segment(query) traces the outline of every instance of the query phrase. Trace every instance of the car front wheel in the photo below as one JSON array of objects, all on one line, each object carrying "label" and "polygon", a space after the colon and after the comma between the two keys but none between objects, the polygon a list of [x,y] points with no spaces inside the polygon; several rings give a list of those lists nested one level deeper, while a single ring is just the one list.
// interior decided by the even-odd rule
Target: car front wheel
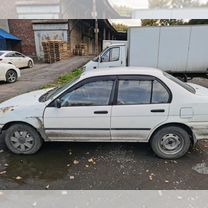
[{"label": "car front wheel", "polygon": [[5,141],[6,145],[10,151],[16,154],[27,154],[27,155],[36,153],[41,147],[42,145],[42,139],[38,133],[33,127],[23,124],[14,124],[6,130],[5,135]]},{"label": "car front wheel", "polygon": [[7,71],[6,76],[6,80],[8,83],[12,83],[16,82],[18,77],[16,71],[15,71],[12,69],[11,69]]},{"label": "car front wheel", "polygon": [[169,126],[161,129],[156,132],[153,136],[151,140],[151,146],[156,155],[161,158],[166,159],[176,159],[181,157],[185,155],[189,149],[191,144],[190,136],[189,135],[186,130],[176,126]]}]

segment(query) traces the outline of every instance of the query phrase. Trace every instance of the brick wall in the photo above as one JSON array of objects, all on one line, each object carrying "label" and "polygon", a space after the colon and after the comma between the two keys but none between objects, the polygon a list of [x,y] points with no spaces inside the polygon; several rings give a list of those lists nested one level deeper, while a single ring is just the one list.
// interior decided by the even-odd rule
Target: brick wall
[{"label": "brick wall", "polygon": [[12,20],[8,20],[9,25],[10,33],[18,37],[22,40],[21,43],[21,49],[20,49],[23,54],[33,57],[33,58],[36,57],[35,39],[31,20],[26,20],[10,19]]}]

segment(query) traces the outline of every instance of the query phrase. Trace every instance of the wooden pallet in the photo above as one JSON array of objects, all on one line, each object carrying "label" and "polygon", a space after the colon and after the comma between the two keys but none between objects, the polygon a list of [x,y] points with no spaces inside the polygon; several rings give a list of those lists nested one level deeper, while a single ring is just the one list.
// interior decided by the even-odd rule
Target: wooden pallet
[{"label": "wooden pallet", "polygon": [[48,40],[50,41],[46,41],[42,42],[43,49],[44,53],[44,58],[46,63],[53,63],[61,60],[68,59],[71,55],[70,45],[67,43],[61,40]]}]

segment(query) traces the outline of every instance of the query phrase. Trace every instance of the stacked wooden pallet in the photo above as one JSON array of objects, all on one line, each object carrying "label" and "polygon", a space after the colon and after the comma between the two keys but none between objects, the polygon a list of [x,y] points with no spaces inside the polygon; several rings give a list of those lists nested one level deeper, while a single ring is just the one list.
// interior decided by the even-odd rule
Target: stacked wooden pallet
[{"label": "stacked wooden pallet", "polygon": [[73,53],[74,55],[85,56],[89,55],[89,52],[88,47],[86,43],[81,43],[77,45],[76,44],[74,51],[73,49]]},{"label": "stacked wooden pallet", "polygon": [[50,41],[46,41],[42,42],[43,49],[44,53],[44,58],[46,63],[53,63],[61,60],[68,59],[71,55],[70,47],[69,44],[61,40],[48,40]]}]

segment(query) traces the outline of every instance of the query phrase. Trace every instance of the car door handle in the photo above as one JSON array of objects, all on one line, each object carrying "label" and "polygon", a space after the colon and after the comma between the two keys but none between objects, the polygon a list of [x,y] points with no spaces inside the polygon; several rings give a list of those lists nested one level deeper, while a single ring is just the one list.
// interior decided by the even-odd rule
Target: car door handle
[{"label": "car door handle", "polygon": [[108,111],[95,111],[94,114],[108,114]]},{"label": "car door handle", "polygon": [[161,113],[166,111],[163,109],[154,109],[150,111],[153,113],[160,113],[161,111]]}]

